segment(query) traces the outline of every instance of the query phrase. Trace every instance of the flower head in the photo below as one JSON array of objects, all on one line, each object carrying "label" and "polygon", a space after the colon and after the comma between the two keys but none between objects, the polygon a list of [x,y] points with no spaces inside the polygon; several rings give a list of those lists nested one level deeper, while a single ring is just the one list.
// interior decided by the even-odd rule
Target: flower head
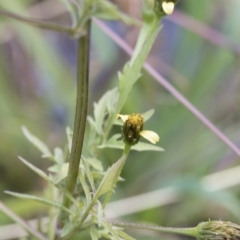
[{"label": "flower head", "polygon": [[198,225],[196,231],[196,236],[198,240],[239,240],[240,238],[240,226],[236,224],[230,222],[218,221],[210,221],[210,220],[207,222],[203,222]]},{"label": "flower head", "polygon": [[136,144],[138,143],[141,136],[145,138],[152,143],[155,144],[159,141],[159,137],[157,133],[153,132],[154,131],[143,130],[144,121],[143,117],[139,114],[123,115],[118,114],[117,117],[121,118],[121,119],[124,123],[122,131],[123,139],[124,143],[131,146]]},{"label": "flower head", "polygon": [[159,5],[160,5],[161,10],[164,14],[169,15],[173,13],[175,6],[178,1],[179,0],[157,0]]}]

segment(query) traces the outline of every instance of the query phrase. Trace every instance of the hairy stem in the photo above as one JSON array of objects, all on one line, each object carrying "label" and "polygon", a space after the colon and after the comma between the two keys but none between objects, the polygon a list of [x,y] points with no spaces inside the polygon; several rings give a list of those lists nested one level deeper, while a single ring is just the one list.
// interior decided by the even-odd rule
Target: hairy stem
[{"label": "hairy stem", "polygon": [[196,227],[188,228],[179,228],[169,227],[165,227],[154,225],[143,224],[135,223],[123,222],[115,221],[111,221],[110,223],[116,226],[130,228],[144,229],[149,230],[153,230],[162,232],[175,233],[183,235],[191,236],[192,237],[196,237],[196,232],[197,228]]},{"label": "hairy stem", "polygon": [[[71,194],[73,194],[77,178],[79,166],[81,158],[82,149],[84,137],[86,121],[87,116],[88,94],[88,84],[89,62],[89,57],[90,37],[91,21],[89,20],[85,27],[86,35],[78,39],[78,63],[77,86],[77,95],[75,117],[72,144],[68,170],[66,190]],[[64,200],[64,206],[68,208],[70,206],[70,202],[69,198],[65,197]]]},{"label": "hairy stem", "polygon": [[51,23],[38,20],[30,18],[27,18],[11,12],[6,10],[0,9],[0,15],[3,16],[11,18],[19,21],[22,22],[26,23],[32,26],[49,30],[60,32],[67,33],[72,35],[74,30],[72,28],[68,27],[66,27],[59,25]]}]

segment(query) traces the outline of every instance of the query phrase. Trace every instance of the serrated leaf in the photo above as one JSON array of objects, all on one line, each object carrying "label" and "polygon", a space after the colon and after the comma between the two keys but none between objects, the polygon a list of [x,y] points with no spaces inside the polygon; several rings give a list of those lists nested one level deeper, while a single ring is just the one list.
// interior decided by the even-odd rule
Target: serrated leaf
[{"label": "serrated leaf", "polygon": [[62,210],[68,212],[66,213],[72,214],[70,210],[69,210],[59,203],[52,201],[50,201],[50,200],[35,196],[31,195],[18,193],[9,191],[4,191],[5,193],[13,196],[16,197],[23,199],[30,200],[45,204],[46,205],[53,207],[55,207]]},{"label": "serrated leaf", "polygon": [[97,190],[94,198],[98,198],[102,195],[113,190],[116,183],[123,167],[125,163],[127,156],[128,155],[123,155],[121,158],[108,169]]},{"label": "serrated leaf", "polygon": [[22,162],[27,166],[41,177],[47,181],[51,183],[52,183],[52,182],[48,176],[47,176],[45,172],[44,172],[40,169],[36,167],[32,164],[28,162],[28,161],[23,158],[19,156],[20,157],[18,157],[21,162]]},{"label": "serrated leaf", "polygon": [[24,126],[22,126],[22,129],[23,133],[28,140],[37,148],[42,152],[42,156],[43,158],[47,158],[51,160],[53,159],[53,157],[51,152],[45,143],[43,143],[40,139],[35,136]]},{"label": "serrated leaf", "polygon": [[[121,134],[115,134],[106,142],[99,146],[97,147],[101,149],[104,148],[110,148],[119,149],[123,150],[124,148],[124,144],[122,140],[118,140],[121,136]],[[135,145],[131,147],[131,150],[142,151],[164,151],[164,149],[155,145],[150,144],[146,143],[140,141]]]},{"label": "serrated leaf", "polygon": [[158,26],[160,18],[156,15],[152,22],[146,23],[144,21],[144,24],[140,33],[137,44],[135,48],[134,53],[132,56],[131,61],[126,64],[125,64],[124,68],[122,72],[118,74],[119,78],[119,100],[117,105],[116,106],[116,114],[120,112],[130,93],[132,89],[134,83],[140,78],[141,74],[142,73],[140,73],[146,58],[157,35],[160,29]]}]

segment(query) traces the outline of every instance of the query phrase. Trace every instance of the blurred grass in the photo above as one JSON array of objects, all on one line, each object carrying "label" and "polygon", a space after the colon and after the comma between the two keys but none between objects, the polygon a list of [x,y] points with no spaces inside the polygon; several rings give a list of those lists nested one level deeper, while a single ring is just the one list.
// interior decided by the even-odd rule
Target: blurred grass
[{"label": "blurred grass", "polygon": [[[0,199],[5,198],[6,202],[13,201],[4,197],[2,191],[6,189],[25,192],[34,191],[44,188],[44,183],[39,181],[37,177],[17,161],[17,155],[21,155],[43,168],[47,168],[47,161],[40,159],[37,151],[24,139],[20,130],[20,125],[27,125],[29,129],[52,147],[63,145],[66,140],[65,133],[66,126],[72,126],[75,103],[75,69],[76,49],[75,42],[62,35],[34,29],[4,18],[0,18],[0,102],[0,141]],[[181,202],[139,213],[125,218],[134,221],[152,222],[163,225],[192,226],[200,221],[210,219],[223,219],[239,222],[239,191],[237,187],[227,190],[210,194],[200,189],[198,182],[201,177],[221,169],[238,165],[238,158],[198,120],[147,74],[144,72],[125,105],[122,113],[143,112],[154,107],[156,111],[154,117],[145,124],[145,128],[158,132],[161,138],[160,144],[166,151],[162,153],[132,152],[123,171],[125,182],[119,183],[114,198],[118,199],[167,186],[173,185],[183,192],[183,198]],[[231,139],[239,145],[240,139],[240,111],[239,107],[240,99],[239,62],[238,57],[228,50],[213,45],[195,34],[168,22],[167,18],[163,20],[164,27],[151,53],[152,64],[158,69],[155,63],[159,57],[188,80],[183,87],[181,82],[165,73],[165,77],[178,89],[218,127]],[[118,49],[115,44],[98,29],[93,27],[91,62],[90,97],[89,111],[91,114],[93,101],[97,101],[108,88],[117,85],[116,72],[121,69],[124,62],[128,57]],[[237,43],[240,37],[238,26],[240,4],[238,0],[229,0],[227,5],[223,0],[214,1],[204,0],[196,2],[182,0],[178,6],[182,11],[229,36]],[[36,4],[36,1],[12,1],[2,0],[0,5],[26,16],[26,5]],[[120,23],[107,23],[125,39],[134,38],[132,28],[125,27]],[[121,153],[117,150],[104,151],[102,158],[106,165],[116,161]],[[23,205],[19,200],[14,202],[16,211],[22,214]],[[15,33],[10,40],[1,44],[1,40],[8,32]],[[165,239],[173,239],[173,236],[164,235]],[[1,27],[7,23],[9,28]],[[121,131],[116,127],[113,131]]]}]

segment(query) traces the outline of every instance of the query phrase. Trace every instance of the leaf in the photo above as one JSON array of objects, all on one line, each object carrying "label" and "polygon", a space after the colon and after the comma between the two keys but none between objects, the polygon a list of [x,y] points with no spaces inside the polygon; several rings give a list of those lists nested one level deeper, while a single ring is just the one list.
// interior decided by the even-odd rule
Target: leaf
[{"label": "leaf", "polygon": [[74,228],[74,224],[70,222],[67,222],[64,226],[62,230],[60,235],[61,235],[62,238],[66,236],[71,232],[72,232]]},{"label": "leaf", "polygon": [[23,199],[30,200],[42,203],[49,206],[58,208],[59,209],[63,210],[70,214],[72,214],[70,210],[69,210],[59,203],[52,201],[50,201],[50,200],[35,196],[31,195],[18,193],[9,191],[3,191],[7,194]]},{"label": "leaf", "polygon": [[20,157],[18,157],[21,162],[22,162],[27,166],[41,177],[47,181],[51,183],[52,183],[52,182],[48,176],[47,176],[45,172],[44,172],[40,169],[36,167],[32,164],[28,162],[28,161],[23,158],[19,156]]},{"label": "leaf", "polygon": [[102,225],[102,223],[104,215],[104,211],[102,205],[100,201],[97,201],[98,207],[98,209],[97,214],[98,212],[97,217],[98,227],[101,227]]},{"label": "leaf", "polygon": [[126,23],[127,24],[135,24],[135,25],[139,24],[139,21],[128,16],[120,11],[119,10],[116,6],[116,5],[108,1],[104,0],[98,0],[98,10],[95,16],[106,20],[120,20]]},{"label": "leaf", "polygon": [[[97,147],[101,149],[104,148],[110,148],[119,149],[123,150],[124,148],[124,144],[122,140],[118,140],[121,136],[121,134],[115,134],[106,142],[99,146]],[[135,145],[131,147],[131,150],[142,151],[164,151],[164,149],[160,147],[151,144],[145,143],[140,141]]]},{"label": "leaf", "polygon": [[91,118],[88,120],[91,121],[93,126],[95,126],[96,130],[99,135],[103,135],[103,124],[105,116],[115,109],[114,107],[117,100],[116,98],[117,94],[117,88],[114,88],[114,89],[107,91],[98,102],[99,103],[94,103],[94,117],[95,121],[91,120]]},{"label": "leaf", "polygon": [[145,122],[151,118],[154,113],[154,111],[156,110],[153,109],[149,110],[146,112],[140,115],[143,117],[144,121]]},{"label": "leaf", "polygon": [[78,14],[79,11],[78,6],[74,1],[70,2],[69,0],[60,0],[66,7],[70,14],[72,19],[72,25],[73,29],[77,24]]},{"label": "leaf", "polygon": [[103,171],[103,169],[102,162],[100,160],[93,158],[86,158],[85,161],[89,163],[93,168],[99,171]]},{"label": "leaf", "polygon": [[103,221],[103,224],[106,229],[107,227],[107,230],[111,233],[114,238],[114,240],[120,240],[120,239],[117,233],[114,229],[112,225],[108,222],[107,221]]},{"label": "leaf", "polygon": [[58,147],[57,146],[54,150],[54,158],[55,162],[59,163],[60,164],[64,163],[64,155],[62,149]]},{"label": "leaf", "polygon": [[81,162],[84,168],[84,173],[85,173],[90,184],[93,192],[95,191],[94,179],[91,171],[89,168],[89,167],[84,159],[83,158]]},{"label": "leaf", "polygon": [[[69,166],[69,163],[65,163],[61,165],[59,165],[59,169],[56,176],[55,175],[54,184],[56,184],[58,183],[67,177],[68,170]],[[50,168],[50,170],[56,170],[51,168]],[[57,171],[57,166],[56,169]]]},{"label": "leaf", "polygon": [[122,238],[126,240],[135,240],[137,239],[133,238],[124,232],[120,230],[116,230],[117,234]]},{"label": "leaf", "polygon": [[83,169],[80,168],[78,174],[78,176],[80,180],[82,187],[86,197],[87,203],[89,205],[91,201],[91,196],[89,187],[87,183],[86,182]]},{"label": "leaf", "polygon": [[100,236],[99,237],[98,231],[95,227],[91,227],[89,232],[92,240],[98,240]]},{"label": "leaf", "polygon": [[120,159],[109,168],[108,169],[97,190],[95,194],[94,199],[96,199],[100,197],[102,195],[108,192],[112,191],[117,181],[123,167],[125,163],[127,156],[128,155],[123,155]]},{"label": "leaf", "polygon": [[42,156],[43,158],[47,158],[51,160],[53,159],[53,155],[52,154],[48,148],[45,143],[44,143],[30,132],[25,126],[22,126],[22,130],[26,138],[37,148],[43,153]]}]

